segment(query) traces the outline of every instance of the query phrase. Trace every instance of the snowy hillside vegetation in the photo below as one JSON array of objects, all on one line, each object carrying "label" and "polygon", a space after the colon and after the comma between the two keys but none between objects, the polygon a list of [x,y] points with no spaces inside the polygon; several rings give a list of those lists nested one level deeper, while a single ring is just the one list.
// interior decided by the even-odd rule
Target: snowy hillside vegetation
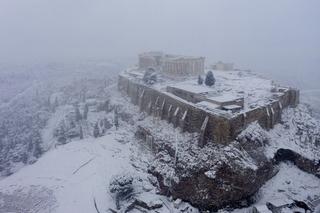
[{"label": "snowy hillside vegetation", "polygon": [[[58,122],[61,128],[55,130],[55,136],[66,134],[66,138],[60,138],[59,143],[65,143],[70,138],[74,137],[79,130],[79,125],[74,124],[70,118],[71,115],[70,106],[81,105],[86,100],[90,98],[105,97],[109,86],[114,86],[117,72],[114,65],[108,64],[90,62],[75,65],[67,64],[54,64],[27,66],[2,65],[0,72],[1,86],[0,101],[0,176],[6,176],[12,174],[24,165],[32,163],[46,151],[52,147],[56,142],[49,130],[42,130],[49,125],[58,127]],[[92,79],[83,76],[89,68],[92,73]],[[104,74],[107,69],[114,70],[107,76]],[[69,117],[64,116],[68,113]]]}]

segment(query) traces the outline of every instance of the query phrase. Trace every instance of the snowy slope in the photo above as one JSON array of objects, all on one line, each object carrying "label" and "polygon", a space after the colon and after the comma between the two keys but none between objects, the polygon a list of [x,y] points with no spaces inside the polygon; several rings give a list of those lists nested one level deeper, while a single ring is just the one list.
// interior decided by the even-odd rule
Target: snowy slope
[{"label": "snowy slope", "polygon": [[320,179],[314,176],[300,170],[292,164],[280,164],[280,170],[274,178],[269,181],[261,188],[259,193],[260,197],[256,205],[262,204],[266,204],[264,203],[277,200],[286,200],[291,199],[300,200],[304,200],[308,197],[313,198],[320,195]]},{"label": "snowy slope", "polygon": [[[93,203],[93,198],[96,199],[98,207],[102,209],[107,209],[114,206],[112,199],[107,192],[107,188],[110,178],[114,175],[122,171],[133,171],[133,167],[130,164],[130,144],[122,144],[116,141],[117,133],[105,136],[98,139],[90,139],[79,141],[75,141],[48,152],[33,165],[27,166],[11,176],[0,181],[1,195],[2,203],[0,200],[0,212],[16,212],[22,205],[26,212],[37,212],[37,203],[28,201],[27,197],[35,193],[46,194],[51,191],[51,195],[40,202],[45,204],[42,208],[41,212],[50,212],[52,208],[56,209],[52,212],[82,212],[87,213],[96,212]],[[13,203],[4,202],[4,195],[11,196]],[[27,191],[24,198],[14,199],[22,195],[19,190]]]}]

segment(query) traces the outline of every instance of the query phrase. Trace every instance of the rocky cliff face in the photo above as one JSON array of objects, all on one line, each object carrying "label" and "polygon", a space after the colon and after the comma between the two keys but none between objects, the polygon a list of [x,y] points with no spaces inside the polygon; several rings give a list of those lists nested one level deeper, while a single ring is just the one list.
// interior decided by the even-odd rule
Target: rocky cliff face
[{"label": "rocky cliff face", "polygon": [[[238,137],[238,141],[226,146],[209,145],[202,149],[195,146],[191,143],[187,143],[176,156],[164,151],[158,153],[155,161],[149,171],[156,176],[160,184],[160,190],[162,194],[171,195],[175,198],[180,198],[201,209],[211,209],[215,210],[227,206],[241,206],[246,205],[246,201],[269,179],[275,174],[276,170],[273,166],[272,160],[266,158],[263,151],[267,138],[263,136],[263,132],[259,133],[255,132],[255,135],[246,134]],[[255,137],[258,133],[262,137]]]},{"label": "rocky cliff face", "polygon": [[320,178],[320,160],[311,160],[302,156],[299,154],[289,149],[284,149],[280,148],[276,153],[274,159],[275,164],[277,164],[284,161],[290,161],[300,169],[304,171],[312,174],[319,178]]},{"label": "rocky cliff face", "polygon": [[[160,192],[165,195],[169,195],[189,202],[200,209],[215,210],[225,207],[239,207],[247,205],[255,194],[263,184],[277,173],[279,163],[285,161],[290,161],[300,169],[319,177],[319,160],[316,160],[318,143],[316,143],[318,134],[317,128],[312,128],[312,134],[306,134],[311,132],[310,126],[315,126],[313,120],[305,120],[304,118],[308,117],[303,110],[297,109],[289,109],[293,112],[285,114],[292,115],[283,118],[283,122],[270,131],[263,130],[257,123],[251,125],[237,137],[235,141],[226,146],[210,143],[203,148],[199,148],[195,143],[197,136],[174,139],[167,134],[165,138],[160,139],[154,137],[154,142],[156,156],[154,161],[150,167],[149,172],[156,176],[159,182]],[[301,140],[301,135],[308,135],[313,140]],[[306,157],[306,153],[312,153],[311,158]],[[295,112],[302,116],[294,116]],[[186,140],[182,142],[176,142],[182,139]],[[158,129],[159,132],[163,131]]]}]

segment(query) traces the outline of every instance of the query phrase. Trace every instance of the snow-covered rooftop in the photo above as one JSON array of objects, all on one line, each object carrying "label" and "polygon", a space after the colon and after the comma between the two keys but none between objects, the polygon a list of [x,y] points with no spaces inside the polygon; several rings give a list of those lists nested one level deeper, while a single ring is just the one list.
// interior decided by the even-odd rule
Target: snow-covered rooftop
[{"label": "snow-covered rooftop", "polygon": [[244,98],[244,109],[248,109],[251,107],[256,107],[261,105],[265,105],[273,96],[270,90],[274,87],[272,80],[266,79],[254,74],[250,72],[240,71],[213,71],[214,76],[216,80],[215,86],[209,87],[205,85],[198,85],[196,78],[186,80],[178,83],[176,81],[168,86],[173,86],[177,88],[182,89],[196,93],[204,93],[217,94],[212,98],[222,101],[226,101],[239,98]]},{"label": "snow-covered rooftop", "polygon": [[195,82],[187,81],[183,82],[178,82],[180,83],[170,85],[170,87],[171,87],[183,90],[191,93],[198,94],[206,94],[215,92],[212,88],[201,85],[199,85]]},{"label": "snow-covered rooftop", "polygon": [[216,109],[220,107],[220,106],[211,102],[206,101],[202,101],[196,104],[196,105],[201,107],[203,108]]},{"label": "snow-covered rooftop", "polygon": [[211,100],[217,102],[221,102],[219,103],[231,101],[238,99],[243,97],[233,95],[232,93],[224,93],[226,94],[221,94],[213,96],[208,97],[208,100]]},{"label": "snow-covered rooftop", "polygon": [[259,76],[253,73],[245,71],[213,71],[214,76],[216,80],[215,86],[209,87],[205,85],[198,85],[196,77],[191,78],[177,82],[168,82],[167,85],[162,83],[162,87],[166,86],[170,86],[194,93],[205,93],[210,95],[208,96],[214,96],[213,99],[223,101],[233,100],[239,98],[244,98],[244,109],[246,110],[263,105],[270,101],[274,96],[271,91],[274,86],[272,80],[266,79]]}]

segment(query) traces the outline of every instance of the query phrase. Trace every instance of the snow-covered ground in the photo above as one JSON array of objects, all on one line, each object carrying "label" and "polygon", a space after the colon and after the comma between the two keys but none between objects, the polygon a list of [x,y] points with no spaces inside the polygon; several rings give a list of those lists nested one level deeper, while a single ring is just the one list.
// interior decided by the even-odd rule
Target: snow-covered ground
[{"label": "snow-covered ground", "polygon": [[[93,200],[95,197],[98,208],[105,210],[109,208],[114,208],[114,203],[112,198],[108,192],[108,187],[109,181],[112,176],[124,171],[128,172],[135,170],[131,165],[130,144],[122,144],[117,141],[117,137],[121,135],[121,132],[113,132],[115,133],[96,139],[89,139],[78,141],[74,141],[70,143],[56,148],[43,155],[35,164],[27,166],[16,173],[0,181],[0,212],[20,212],[22,208],[26,212],[71,212],[96,213]],[[30,196],[34,196],[38,197],[39,202],[35,200],[29,200]],[[5,199],[10,197],[10,202]]]},{"label": "snow-covered ground", "polygon": [[314,196],[320,196],[320,179],[312,175],[307,173],[300,170],[295,166],[289,163],[284,163],[280,165],[279,171],[276,176],[269,181],[260,189],[259,194],[260,196],[256,205],[261,205],[267,202],[279,200],[283,200],[283,201],[292,199],[299,200],[305,200],[307,197],[314,198]]},{"label": "snow-covered ground", "polygon": [[[305,200],[306,198],[313,199],[316,197],[320,197],[320,179],[312,175],[307,173],[300,170],[295,166],[289,163],[282,163],[279,167],[279,171],[274,177],[261,187],[259,191],[256,196],[256,201],[252,206],[264,206],[268,202],[282,203],[285,204],[290,203],[294,200]],[[251,207],[247,208],[233,210],[232,213],[247,213],[251,211]],[[225,212],[223,209],[221,212]]]}]

